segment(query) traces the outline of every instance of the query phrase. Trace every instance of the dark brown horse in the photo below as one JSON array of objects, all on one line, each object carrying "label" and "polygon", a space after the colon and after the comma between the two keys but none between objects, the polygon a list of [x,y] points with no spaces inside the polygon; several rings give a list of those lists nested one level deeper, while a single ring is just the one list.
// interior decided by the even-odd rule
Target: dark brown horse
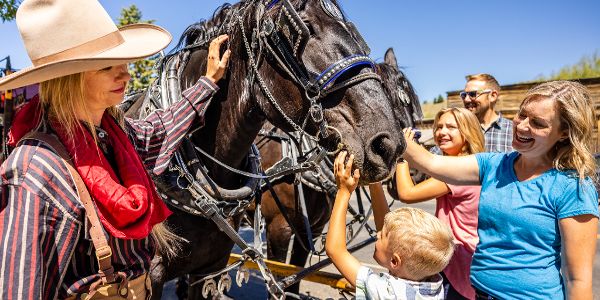
[{"label": "dark brown horse", "polygon": [[[307,234],[302,205],[304,205],[310,228],[312,237],[316,239],[321,233],[329,219],[336,191],[327,188],[335,185],[334,181],[320,185],[326,185],[320,188],[318,184],[307,185],[302,182],[303,199],[298,197],[298,186],[294,185],[296,179],[296,175],[290,175],[273,183],[273,188],[292,224],[290,225],[270,192],[266,191],[263,196],[262,214],[265,218],[267,233],[269,259],[285,262],[299,266],[304,266],[307,260],[310,248]],[[423,116],[418,98],[411,84],[398,66],[392,47],[386,51],[383,63],[377,64],[376,71],[381,77],[385,93],[392,102],[394,108],[393,113],[394,117],[399,123],[395,130],[399,131],[405,127],[414,127],[416,123],[422,120]],[[256,140],[261,154],[263,167],[267,169],[282,158],[282,140],[289,138],[279,131],[270,135],[272,125],[268,124],[265,127],[265,134]],[[298,293],[298,284],[288,288],[288,291]],[[294,233],[295,240],[290,250],[290,239]],[[254,212],[250,209],[250,215]]]},{"label": "dark brown horse", "polygon": [[[194,84],[205,70],[208,42],[219,34],[226,33],[230,35],[229,48],[232,53],[227,75],[219,83],[220,89],[205,113],[206,125],[195,130],[183,145],[167,170],[155,179],[161,195],[171,206],[174,213],[165,223],[186,241],[175,259],[160,254],[152,263],[151,274],[155,299],[159,299],[165,281],[187,274],[206,274],[225,268],[234,241],[222,231],[226,226],[207,219],[210,212],[200,215],[195,205],[207,194],[217,209],[213,214],[224,214],[232,227],[237,228],[242,211],[256,188],[256,180],[250,180],[211,160],[208,156],[232,168],[244,169],[251,164],[255,155],[249,154],[253,141],[266,120],[285,131],[302,131],[328,150],[334,150],[340,144],[355,155],[355,167],[361,169],[363,183],[381,180],[389,176],[392,167],[404,148],[404,140],[398,129],[394,112],[401,106],[387,97],[381,82],[374,79],[371,63],[366,57],[368,49],[352,24],[345,19],[334,0],[294,0],[252,1],[248,0],[232,5],[225,5],[216,11],[212,19],[190,26],[181,38],[185,43],[179,51],[164,61],[162,80],[149,90],[146,95],[159,94],[163,97],[147,97],[141,105],[133,105],[130,116],[142,116],[151,102],[169,102],[164,98],[169,95],[179,95],[179,91]],[[190,168],[191,179],[183,175],[181,169]],[[192,189],[201,185],[205,194]],[[196,155],[194,146],[206,154]],[[177,84],[173,84],[173,77],[178,77]],[[172,84],[165,87],[165,81]]]}]

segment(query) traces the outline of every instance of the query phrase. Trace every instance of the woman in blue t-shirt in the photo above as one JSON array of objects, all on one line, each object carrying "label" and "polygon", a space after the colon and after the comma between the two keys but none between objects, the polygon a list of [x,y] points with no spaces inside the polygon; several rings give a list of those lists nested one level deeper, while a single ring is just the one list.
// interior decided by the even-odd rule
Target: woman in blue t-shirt
[{"label": "woman in blue t-shirt", "polygon": [[518,113],[514,118],[513,146],[515,153],[482,153],[459,157],[433,155],[409,139],[404,158],[413,166],[444,182],[466,185],[478,184],[482,186],[479,211],[478,243],[471,266],[471,280],[479,299],[592,299],[592,270],[596,244],[598,221],[598,196],[593,184],[596,164],[590,149],[592,133],[595,121],[594,107],[588,90],[579,83],[564,81],[555,81],[538,85],[527,93]]}]

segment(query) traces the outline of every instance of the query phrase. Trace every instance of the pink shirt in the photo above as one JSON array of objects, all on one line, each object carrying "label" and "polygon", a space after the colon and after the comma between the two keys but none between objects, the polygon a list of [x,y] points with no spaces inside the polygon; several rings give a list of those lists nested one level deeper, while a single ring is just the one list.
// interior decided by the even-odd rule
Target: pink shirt
[{"label": "pink shirt", "polygon": [[448,224],[452,231],[456,242],[456,246],[454,254],[449,264],[444,270],[444,274],[448,279],[455,290],[465,297],[471,299],[475,299],[475,292],[469,279],[472,257],[479,239],[477,234],[478,208],[481,186],[459,186],[447,184],[450,193],[437,198],[436,211],[436,216],[442,221]]}]

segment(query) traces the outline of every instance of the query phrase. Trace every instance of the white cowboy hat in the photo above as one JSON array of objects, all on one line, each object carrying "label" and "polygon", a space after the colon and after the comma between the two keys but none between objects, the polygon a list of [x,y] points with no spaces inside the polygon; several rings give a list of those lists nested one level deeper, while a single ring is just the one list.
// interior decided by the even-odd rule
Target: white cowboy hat
[{"label": "white cowboy hat", "polygon": [[171,42],[171,36],[167,31],[160,27],[148,24],[135,24],[117,28],[105,9],[95,0],[24,0],[17,11],[16,21],[24,43],[33,65],[4,77],[0,77],[0,90],[7,90],[49,80],[54,78],[131,62],[153,55],[166,47]]}]

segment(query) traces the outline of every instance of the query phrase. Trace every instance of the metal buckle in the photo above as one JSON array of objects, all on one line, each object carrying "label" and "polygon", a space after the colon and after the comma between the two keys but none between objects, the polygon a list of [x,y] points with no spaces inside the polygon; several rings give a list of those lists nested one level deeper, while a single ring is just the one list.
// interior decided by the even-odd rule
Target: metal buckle
[{"label": "metal buckle", "polygon": [[321,123],[323,120],[323,110],[320,104],[314,103],[316,104],[311,105],[310,109],[310,113],[312,120],[316,123]]},{"label": "metal buckle", "polygon": [[105,246],[98,249],[96,249],[96,254],[97,258],[99,261],[102,260],[109,258],[112,256],[112,250],[109,246]]},{"label": "metal buckle", "polygon": [[262,26],[262,30],[263,32],[266,36],[270,36],[272,33],[274,29],[274,22],[270,18],[266,18],[263,22]]}]

